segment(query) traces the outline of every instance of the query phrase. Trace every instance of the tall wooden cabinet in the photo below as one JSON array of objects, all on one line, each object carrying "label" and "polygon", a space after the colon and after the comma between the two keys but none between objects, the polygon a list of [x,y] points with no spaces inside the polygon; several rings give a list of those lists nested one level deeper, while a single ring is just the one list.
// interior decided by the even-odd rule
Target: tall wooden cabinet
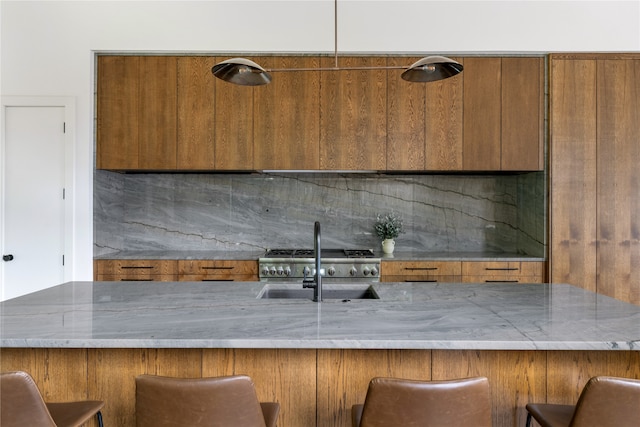
[{"label": "tall wooden cabinet", "polygon": [[554,282],[564,282],[640,305],[640,169],[638,161],[640,157],[640,54],[555,54],[550,56],[550,225],[550,279]]}]

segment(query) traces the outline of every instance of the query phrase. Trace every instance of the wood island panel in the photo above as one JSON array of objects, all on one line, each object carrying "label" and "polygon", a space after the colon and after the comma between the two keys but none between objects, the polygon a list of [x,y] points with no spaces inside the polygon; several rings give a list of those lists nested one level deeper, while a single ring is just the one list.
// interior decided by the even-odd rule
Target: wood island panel
[{"label": "wood island panel", "polygon": [[53,349],[1,348],[0,353],[0,371],[25,370],[30,372],[47,400],[97,399],[106,401],[103,411],[105,424],[123,427],[135,427],[135,376],[145,374],[192,377],[246,374],[254,379],[259,399],[278,402],[282,405],[278,427],[349,427],[351,406],[364,400],[368,383],[375,376],[441,380],[481,375],[489,379],[493,405],[493,427],[514,427],[523,425],[526,414],[524,407],[527,402],[574,403],[589,376],[609,375],[640,379],[640,351],[560,351],[430,350],[258,349],[122,349]]}]

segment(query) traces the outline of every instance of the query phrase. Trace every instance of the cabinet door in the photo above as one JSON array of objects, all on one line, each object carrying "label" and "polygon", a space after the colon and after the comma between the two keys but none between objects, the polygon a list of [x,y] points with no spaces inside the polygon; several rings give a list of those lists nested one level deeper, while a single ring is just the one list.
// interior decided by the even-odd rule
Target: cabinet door
[{"label": "cabinet door", "polygon": [[177,107],[177,58],[168,56],[148,57],[143,56],[139,58],[140,66],[139,83],[140,87],[139,118],[139,169],[154,170],[172,170],[176,169],[177,121],[176,115]]},{"label": "cabinet door", "polygon": [[258,262],[255,260],[179,260],[178,265],[179,281],[258,281]]},{"label": "cabinet door", "polygon": [[[387,84],[387,70],[342,70],[340,71],[321,71],[320,89],[320,170],[386,170]],[[357,67],[386,66],[386,58],[374,57],[340,57],[340,68]],[[329,68],[334,66],[334,58],[322,58],[322,66]]]},{"label": "cabinet door", "polygon": [[[388,91],[387,112],[388,127],[387,142],[387,170],[398,171],[420,171],[425,169],[425,164],[426,92],[424,84],[411,83],[403,80],[401,76],[403,69],[389,70],[387,80]],[[403,66],[412,64],[420,58],[393,58],[388,58],[388,66]]]},{"label": "cabinet door", "polygon": [[[299,170],[319,170],[319,130],[320,122],[319,103],[320,71],[291,71],[274,73],[270,84],[255,89],[254,138],[254,164],[256,169]],[[320,57],[271,57],[259,58],[259,64],[268,69],[319,68]]]},{"label": "cabinet door", "polygon": [[501,169],[501,58],[497,57],[467,57],[464,62],[464,72],[463,95],[464,99],[463,112],[463,169],[469,171],[497,171]]},{"label": "cabinet door", "polygon": [[501,158],[501,170],[527,171],[544,170],[544,162],[543,130],[544,122],[544,59],[537,57],[504,57],[502,61],[502,83]]},{"label": "cabinet door", "polygon": [[134,169],[138,167],[138,126],[139,100],[138,96],[139,88],[139,58],[126,56],[97,56],[97,95],[96,168],[101,169],[110,169],[121,170]]},{"label": "cabinet door", "polygon": [[[254,130],[253,123],[254,110],[253,95],[255,87],[237,85],[214,78],[215,92],[215,170],[254,170],[253,134]],[[227,57],[215,57],[215,64],[229,58]]]},{"label": "cabinet door", "polygon": [[177,170],[211,170],[215,168],[214,131],[215,77],[211,74],[211,69],[215,63],[215,57],[177,57]]},{"label": "cabinet door", "polygon": [[550,258],[550,281],[556,283],[568,283],[596,292],[596,215],[597,211],[596,194],[596,127],[597,121],[596,98],[596,60],[555,59],[552,55],[550,77]]},{"label": "cabinet door", "polygon": [[597,275],[597,292],[632,303],[640,304],[640,118],[640,59],[603,59],[597,61],[597,201],[597,257],[596,261]]},{"label": "cabinet door", "polygon": [[[461,74],[441,81],[431,82],[424,85],[426,92],[426,154],[425,169],[431,171],[458,171],[463,169],[463,87],[465,76],[464,70]],[[451,58],[460,62],[466,67],[464,58]]]}]

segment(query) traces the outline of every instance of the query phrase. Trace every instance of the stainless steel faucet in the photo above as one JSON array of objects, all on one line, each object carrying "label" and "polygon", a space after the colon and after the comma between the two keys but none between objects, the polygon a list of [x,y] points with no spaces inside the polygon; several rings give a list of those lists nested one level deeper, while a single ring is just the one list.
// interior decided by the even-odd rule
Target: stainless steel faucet
[{"label": "stainless steel faucet", "polygon": [[313,280],[308,279],[305,274],[303,281],[303,288],[314,288],[314,296],[313,301],[318,302],[322,302],[322,283],[321,260],[321,230],[320,223],[316,221],[314,225],[314,245],[315,267],[314,277]]}]

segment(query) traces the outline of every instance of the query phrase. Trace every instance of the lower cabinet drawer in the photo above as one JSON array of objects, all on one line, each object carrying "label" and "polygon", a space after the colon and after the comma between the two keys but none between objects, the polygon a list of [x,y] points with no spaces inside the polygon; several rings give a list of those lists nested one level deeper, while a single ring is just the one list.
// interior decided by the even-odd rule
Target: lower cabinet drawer
[{"label": "lower cabinet drawer", "polygon": [[178,281],[258,281],[258,262],[255,260],[178,260]]},{"label": "lower cabinet drawer", "polygon": [[94,276],[96,280],[103,281],[119,280],[158,281],[169,281],[176,280],[177,274],[177,261],[173,260],[130,260],[98,260],[94,261]]},{"label": "lower cabinet drawer", "polygon": [[415,262],[397,261],[383,261],[381,264],[381,281],[388,282],[410,281],[415,282],[455,282],[460,281],[461,275],[461,262],[455,261],[419,261]]},{"label": "lower cabinet drawer", "polygon": [[481,283],[500,282],[527,283],[544,283],[544,262],[533,262],[525,261],[505,262],[499,261],[497,262],[462,262],[462,276],[464,282],[477,282]]}]

